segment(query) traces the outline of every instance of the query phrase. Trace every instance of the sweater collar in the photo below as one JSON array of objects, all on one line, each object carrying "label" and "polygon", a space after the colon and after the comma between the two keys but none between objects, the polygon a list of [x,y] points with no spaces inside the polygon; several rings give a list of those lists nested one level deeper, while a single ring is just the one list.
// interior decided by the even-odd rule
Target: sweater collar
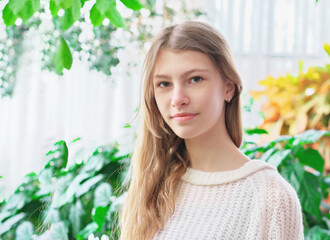
[{"label": "sweater collar", "polygon": [[247,162],[239,168],[233,170],[213,172],[208,172],[195,169],[188,167],[186,173],[180,178],[184,181],[196,185],[217,185],[236,181],[262,169],[268,168],[277,171],[275,167],[261,160],[254,159]]}]

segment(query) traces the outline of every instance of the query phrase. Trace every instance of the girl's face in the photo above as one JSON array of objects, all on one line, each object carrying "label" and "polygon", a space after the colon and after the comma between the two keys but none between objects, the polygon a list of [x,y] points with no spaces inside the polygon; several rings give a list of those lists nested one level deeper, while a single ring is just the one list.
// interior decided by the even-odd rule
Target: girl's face
[{"label": "girl's face", "polygon": [[213,134],[220,134],[214,130],[224,127],[224,107],[225,99],[232,98],[234,91],[234,84],[230,82],[224,82],[221,77],[216,67],[206,54],[198,51],[185,50],[183,51],[174,51],[165,48],[160,51],[156,60],[152,84],[154,89],[156,103],[161,114],[164,120],[170,127],[174,131],[176,135],[184,139],[194,138],[202,135]]}]

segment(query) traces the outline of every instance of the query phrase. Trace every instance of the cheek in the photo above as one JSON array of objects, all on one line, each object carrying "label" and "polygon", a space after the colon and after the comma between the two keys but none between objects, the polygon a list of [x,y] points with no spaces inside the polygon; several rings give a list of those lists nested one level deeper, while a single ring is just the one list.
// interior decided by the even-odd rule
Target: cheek
[{"label": "cheek", "polygon": [[155,102],[156,100],[157,107],[163,118],[165,118],[166,112],[166,105],[165,101],[164,96],[159,95],[155,95]]}]

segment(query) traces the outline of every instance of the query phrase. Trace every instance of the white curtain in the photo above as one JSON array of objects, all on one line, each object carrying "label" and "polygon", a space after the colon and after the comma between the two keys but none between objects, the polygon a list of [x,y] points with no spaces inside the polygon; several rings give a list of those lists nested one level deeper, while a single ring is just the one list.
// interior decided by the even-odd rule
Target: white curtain
[{"label": "white curtain", "polygon": [[[31,31],[26,38],[24,45],[24,53],[20,61],[15,92],[12,98],[0,99],[0,177],[0,198],[9,194],[21,182],[24,175],[32,171],[39,172],[44,163],[44,156],[55,141],[64,140],[69,142],[78,137],[82,138],[82,146],[90,146],[90,150],[99,145],[118,141],[124,145],[133,141],[133,131],[122,127],[133,120],[138,103],[139,95],[141,64],[135,67],[128,67],[127,63],[132,59],[142,64],[143,56],[137,48],[128,44],[120,56],[121,63],[114,69],[113,77],[106,77],[101,73],[88,70],[88,63],[75,60],[71,70],[65,72],[62,77],[40,70],[40,47],[43,43],[40,33]],[[257,82],[269,75],[275,76],[284,75],[288,72],[294,74],[298,73],[298,59],[304,60],[304,70],[313,65],[322,65],[330,61],[323,48],[323,44],[330,41],[330,32],[327,28],[330,23],[330,1],[320,0],[317,5],[314,0],[210,0],[208,1],[192,1],[199,4],[208,14],[206,21],[216,27],[223,33],[232,49],[237,67],[243,81],[245,91],[260,89]],[[245,127],[253,127],[262,120],[256,114],[243,113]],[[0,31],[4,31],[4,26],[1,21]],[[86,157],[92,151],[86,151]],[[0,7],[5,7],[2,2]]]}]

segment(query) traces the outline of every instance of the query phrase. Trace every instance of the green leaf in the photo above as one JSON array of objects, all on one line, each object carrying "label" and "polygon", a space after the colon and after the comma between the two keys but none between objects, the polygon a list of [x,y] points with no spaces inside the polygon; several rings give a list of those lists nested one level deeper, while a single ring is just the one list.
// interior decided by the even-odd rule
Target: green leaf
[{"label": "green leaf", "polygon": [[131,125],[127,123],[124,127],[125,128],[131,128]]},{"label": "green leaf", "polygon": [[77,238],[79,240],[81,240],[88,239],[89,235],[95,232],[98,228],[98,224],[94,222],[93,222],[91,223],[90,223],[82,230],[78,233]]},{"label": "green leaf", "polygon": [[127,192],[124,193],[118,197],[116,198],[115,199],[112,203],[110,208],[110,212],[113,213],[117,211],[118,211],[119,207],[123,205],[125,201],[127,196]]},{"label": "green leaf", "polygon": [[258,128],[253,128],[255,129],[245,129],[245,133],[249,135],[258,134],[268,134],[268,132],[266,130]]},{"label": "green leaf", "polygon": [[324,49],[327,53],[330,57],[330,45],[326,43],[324,45]]},{"label": "green leaf", "polygon": [[58,210],[52,207],[47,208],[43,213],[42,212],[43,218],[44,223],[50,224],[52,223],[56,223],[60,221],[61,219],[60,214]]},{"label": "green leaf", "polygon": [[10,211],[6,211],[2,210],[0,212],[0,222],[1,222],[5,219],[11,216],[12,215]]},{"label": "green leaf", "polygon": [[66,30],[70,28],[73,24],[75,21],[73,17],[72,10],[72,8],[67,8],[69,9],[66,9],[64,14],[63,17],[61,17],[60,21],[61,25],[61,29]]},{"label": "green leaf", "polygon": [[50,231],[49,233],[50,239],[55,240],[68,240],[68,230],[64,223],[63,222],[59,222],[51,225]]},{"label": "green leaf", "polygon": [[103,223],[105,222],[105,218],[107,213],[109,209],[109,206],[102,207],[100,206],[95,209],[92,210],[94,210],[93,217],[94,222],[96,222],[98,226],[98,229],[95,231],[99,231],[102,227]]},{"label": "green leaf", "polygon": [[28,221],[24,221],[17,227],[16,232],[16,240],[30,240],[32,239],[33,231],[34,231],[32,223]]},{"label": "green leaf", "polygon": [[71,7],[73,3],[73,0],[54,0],[56,4],[56,5],[65,10]]},{"label": "green leaf", "polygon": [[90,13],[90,18],[91,22],[93,25],[94,26],[98,26],[102,25],[102,23],[105,18],[105,16],[101,14],[99,10],[98,11],[97,7],[95,3],[94,6],[91,8]]},{"label": "green leaf", "polygon": [[291,152],[293,150],[289,149],[287,149],[283,151],[278,151],[274,154],[269,157],[266,161],[273,166],[277,168],[282,162]]},{"label": "green leaf", "polygon": [[66,197],[68,198],[72,198],[76,192],[77,192],[80,187],[80,183],[89,178],[90,177],[89,174],[85,173],[80,173],[82,174],[77,175],[71,182],[67,190],[66,191]]},{"label": "green leaf", "polygon": [[88,0],[80,0],[81,2],[81,6],[83,7],[86,1],[90,1]]},{"label": "green leaf", "polygon": [[97,0],[95,4],[95,5],[100,13],[100,14],[105,15],[106,13],[110,8],[114,6],[115,8],[116,4],[116,0]]},{"label": "green leaf", "polygon": [[16,193],[10,196],[6,204],[2,210],[3,211],[9,210],[7,211],[14,210],[20,210],[25,204],[26,200],[26,196],[21,192],[17,193]]},{"label": "green leaf", "polygon": [[29,0],[25,2],[24,6],[18,13],[18,14],[22,19],[25,24],[27,24],[29,19],[34,13],[35,11],[33,9],[32,2],[33,1]]},{"label": "green leaf", "polygon": [[310,129],[300,134],[296,135],[295,136],[295,140],[293,141],[293,145],[296,146],[313,143],[317,142],[318,140],[319,139],[324,136],[330,136],[330,131]]},{"label": "green leaf", "polygon": [[277,151],[279,151],[275,148],[271,148],[269,149],[264,153],[260,159],[260,160],[265,161],[267,161],[270,157],[270,156],[276,152]]},{"label": "green leaf", "polygon": [[294,162],[294,163],[286,165],[282,168],[280,172],[283,177],[291,184],[296,191],[301,202],[302,208],[305,211],[315,216],[319,219],[321,218],[320,209],[319,209],[322,197],[322,194],[320,188],[320,181],[318,177],[304,170],[302,166],[298,163]]},{"label": "green leaf", "polygon": [[282,166],[279,170],[281,175],[292,185],[296,192],[298,192],[300,188],[300,186],[303,180],[304,176],[304,172],[305,172],[303,168],[299,163],[293,162],[293,163]]},{"label": "green leaf", "polygon": [[75,236],[78,234],[82,226],[81,220],[84,215],[84,211],[83,206],[80,200],[76,200],[78,201],[73,205],[71,205],[69,212],[69,219],[71,223],[73,234]]},{"label": "green leaf", "polygon": [[104,163],[104,158],[98,155],[94,156],[92,156],[89,158],[88,159],[84,166],[82,170],[84,172],[94,172],[99,170],[103,167]]},{"label": "green leaf", "polygon": [[305,235],[305,240],[323,240],[330,239],[330,231],[326,229],[323,229],[319,226],[313,226],[313,227],[309,229],[307,235]]},{"label": "green leaf", "polygon": [[23,8],[24,8],[24,6],[27,1],[25,0],[10,0],[8,3],[9,6],[12,11],[15,15],[17,15],[19,11]]},{"label": "green leaf", "polygon": [[81,185],[76,194],[76,197],[79,197],[87,192],[92,188],[94,188],[96,183],[97,183],[103,179],[103,175],[98,175],[86,181]]},{"label": "green leaf", "polygon": [[0,236],[4,233],[8,231],[16,224],[25,217],[25,214],[24,213],[20,213],[8,219],[4,222],[1,223],[0,228]]},{"label": "green leaf", "polygon": [[62,7],[57,6],[55,0],[50,0],[50,3],[49,8],[53,17],[57,16],[58,12],[61,8]]},{"label": "green leaf", "polygon": [[81,3],[80,0],[73,0],[72,9],[72,16],[75,21],[78,20],[79,20],[80,16]]},{"label": "green leaf", "polygon": [[313,168],[323,174],[324,170],[324,160],[320,154],[317,150],[311,148],[305,149],[301,147],[296,153],[295,156],[296,157],[299,159],[300,163],[307,165]]},{"label": "green leaf", "polygon": [[112,188],[110,184],[108,183],[101,183],[96,189],[94,193],[94,206],[96,207],[100,206],[104,207],[109,205],[111,201],[110,199],[112,195]]},{"label": "green leaf", "polygon": [[135,0],[120,0],[125,6],[133,10],[135,10],[135,11],[140,9],[144,7],[139,1]]},{"label": "green leaf", "polygon": [[3,10],[3,20],[7,27],[8,26],[14,25],[16,20],[18,16],[13,13],[9,6],[9,4],[7,4]]},{"label": "green leaf", "polygon": [[32,4],[32,8],[34,12],[38,11],[40,8],[40,0],[31,0]]},{"label": "green leaf", "polygon": [[321,219],[320,210],[320,206],[322,198],[322,194],[319,185],[320,187],[320,182],[319,178],[311,173],[305,171],[304,173],[304,177],[303,181],[300,186],[298,193],[299,198],[301,199],[302,205],[303,210]]},{"label": "green leaf", "polygon": [[54,55],[52,59],[58,73],[62,74],[64,68],[69,69],[71,68],[73,60],[72,61],[72,56],[69,48],[66,42],[62,36],[60,40],[60,45],[58,49]]},{"label": "green leaf", "polygon": [[124,20],[120,14],[117,10],[115,5],[112,5],[108,10],[105,15],[109,18],[110,21],[114,26],[119,27],[127,28],[126,24],[125,24]]}]

